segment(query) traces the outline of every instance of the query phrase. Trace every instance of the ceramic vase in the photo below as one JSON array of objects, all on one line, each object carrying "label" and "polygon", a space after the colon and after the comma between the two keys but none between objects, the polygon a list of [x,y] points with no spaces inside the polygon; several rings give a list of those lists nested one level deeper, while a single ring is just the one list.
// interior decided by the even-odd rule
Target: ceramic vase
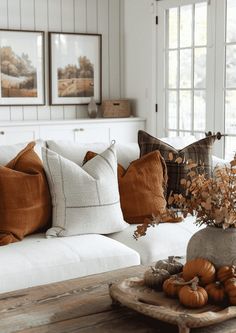
[{"label": "ceramic vase", "polygon": [[90,101],[88,105],[88,114],[90,118],[96,118],[96,116],[97,118],[98,108],[94,99],[94,97],[91,97]]},{"label": "ceramic vase", "polygon": [[187,249],[187,261],[199,257],[207,259],[211,262],[218,268],[225,265],[236,265],[236,228],[231,228],[225,229],[213,227],[207,227],[200,230],[192,236],[188,244]]}]

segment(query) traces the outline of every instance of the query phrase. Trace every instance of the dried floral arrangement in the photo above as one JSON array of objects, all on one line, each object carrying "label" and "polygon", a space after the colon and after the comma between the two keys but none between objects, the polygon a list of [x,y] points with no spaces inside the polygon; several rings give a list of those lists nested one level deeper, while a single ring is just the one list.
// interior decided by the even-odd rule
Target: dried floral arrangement
[{"label": "dried floral arrangement", "polygon": [[[189,214],[196,216],[196,224],[199,225],[205,224],[207,225],[225,229],[230,228],[236,228],[236,155],[233,160],[227,165],[217,166],[214,168],[212,177],[208,177],[204,172],[203,165],[198,165],[191,160],[184,161],[179,157],[174,161],[177,163],[183,163],[188,171],[186,179],[181,179],[181,185],[183,188],[183,194],[170,193],[168,200],[168,205],[176,208],[169,208],[164,212],[160,212],[158,216],[154,216],[150,219],[145,219],[144,223],[138,226],[134,233],[134,238],[137,239],[141,236],[146,235],[147,228],[159,224],[167,215],[176,218],[181,214],[184,218]],[[170,152],[169,160],[173,160],[173,156]]]}]

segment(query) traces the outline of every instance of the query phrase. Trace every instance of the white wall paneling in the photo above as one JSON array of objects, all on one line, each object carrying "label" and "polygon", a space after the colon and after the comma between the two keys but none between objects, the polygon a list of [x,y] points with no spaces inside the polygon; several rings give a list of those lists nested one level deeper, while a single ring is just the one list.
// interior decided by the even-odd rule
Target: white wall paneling
[{"label": "white wall paneling", "polygon": [[49,106],[48,99],[48,48],[47,31],[102,33],[102,69],[103,81],[102,85],[103,93],[103,98],[117,98],[121,97],[121,81],[123,70],[120,59],[121,50],[120,39],[120,21],[122,14],[120,8],[120,2],[123,0],[0,0],[0,28],[8,29],[39,30],[45,31],[45,77],[46,85],[45,89],[46,101],[46,106],[0,106],[0,122],[5,121],[51,120],[83,118],[87,116],[87,107],[78,105],[58,106]]},{"label": "white wall paneling", "polygon": [[155,129],[153,129],[155,123],[155,119],[153,119],[152,114],[155,114],[155,105],[152,99],[152,94],[153,84],[152,80],[153,76],[153,60],[153,49],[155,45],[153,42],[153,31],[155,24],[154,0],[122,0],[122,3],[124,15],[123,23],[124,29],[123,47],[124,51],[124,76],[123,80],[124,97],[132,99],[134,108],[136,111],[136,115],[143,117],[147,117],[147,130],[155,134]]},{"label": "white wall paneling", "polygon": [[109,3],[109,30],[108,28],[109,36],[109,64],[110,72],[109,70],[110,78],[109,76],[110,96],[112,98],[120,98],[120,26],[119,15],[117,15],[120,11],[120,1],[114,0],[109,0],[108,5]]}]

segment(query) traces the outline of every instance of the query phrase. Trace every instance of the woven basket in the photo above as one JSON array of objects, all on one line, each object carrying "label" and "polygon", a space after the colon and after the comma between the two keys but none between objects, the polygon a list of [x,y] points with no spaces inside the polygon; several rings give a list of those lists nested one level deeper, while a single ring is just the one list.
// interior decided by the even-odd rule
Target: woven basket
[{"label": "woven basket", "polygon": [[120,117],[129,117],[131,114],[131,108],[130,101],[127,99],[120,99],[118,100],[109,100],[103,101],[102,106],[102,113],[103,117],[107,118]]}]

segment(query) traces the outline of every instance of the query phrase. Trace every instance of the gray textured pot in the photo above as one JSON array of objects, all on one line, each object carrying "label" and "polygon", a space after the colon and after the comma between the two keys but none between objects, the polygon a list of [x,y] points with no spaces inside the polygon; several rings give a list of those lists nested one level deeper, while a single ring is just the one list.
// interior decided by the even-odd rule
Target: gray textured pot
[{"label": "gray textured pot", "polygon": [[192,236],[188,244],[187,249],[187,261],[195,258],[199,257],[207,259],[213,263],[217,268],[221,266],[228,265],[236,265],[236,228],[232,228],[224,230],[220,228],[211,227],[207,227],[200,230]]}]

